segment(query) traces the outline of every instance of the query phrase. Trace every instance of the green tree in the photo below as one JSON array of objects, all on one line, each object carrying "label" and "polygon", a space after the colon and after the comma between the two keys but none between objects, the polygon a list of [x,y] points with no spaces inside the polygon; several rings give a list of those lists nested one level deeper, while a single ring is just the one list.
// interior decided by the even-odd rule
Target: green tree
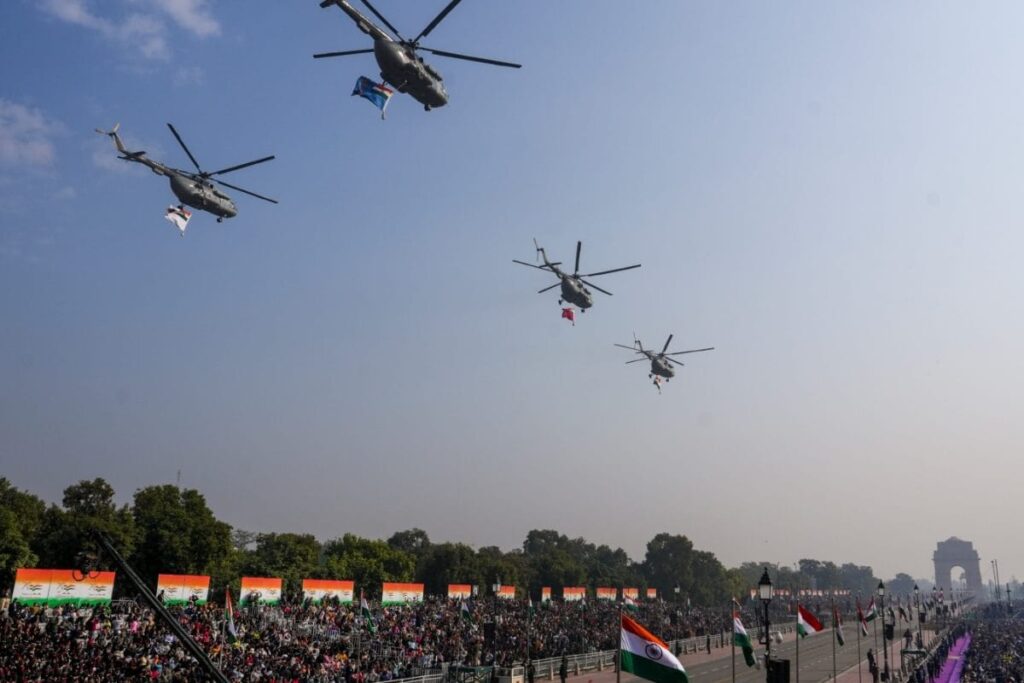
[{"label": "green tree", "polygon": [[425,585],[426,592],[430,594],[445,595],[449,583],[466,583],[479,586],[482,582],[479,564],[476,553],[470,546],[460,543],[442,543],[431,547],[417,563],[416,578]]},{"label": "green tree", "polygon": [[46,508],[45,503],[36,496],[17,489],[5,478],[0,477],[0,585],[6,585],[12,582],[15,569],[22,567],[33,566],[38,562],[38,556],[33,550],[32,545],[42,526]]},{"label": "green tree", "polygon": [[323,553],[327,572],[330,578],[355,580],[358,585],[366,589],[373,595],[378,595],[379,588],[384,581],[409,581],[413,579],[415,570],[415,558],[409,554],[391,546],[384,541],[367,539],[353,534],[346,534],[341,538],[330,541],[325,544]]},{"label": "green tree", "polygon": [[428,534],[421,529],[417,528],[396,532],[387,540],[388,545],[406,553],[419,557],[431,549],[431,543]]},{"label": "green tree", "polygon": [[[99,530],[105,534],[122,554],[130,556],[134,546],[134,524],[130,508],[126,505],[118,508],[114,502],[115,491],[103,478],[97,478],[90,481],[84,480],[65,489],[62,501],[62,508],[51,506],[45,512],[36,548],[40,565],[50,567],[74,567],[77,554],[84,549],[95,549],[91,534],[93,530]],[[100,552],[100,568],[111,568],[111,561]]]},{"label": "green tree", "polygon": [[249,554],[244,564],[246,573],[258,576],[281,577],[285,580],[287,588],[297,593],[301,588],[301,580],[307,578],[323,578],[326,572],[321,566],[320,561],[322,549],[320,543],[311,534],[281,533],[258,534],[255,551]]},{"label": "green tree", "polygon": [[693,544],[686,536],[660,533],[648,543],[642,570],[650,585],[658,589],[659,595],[673,596],[676,585],[680,587],[681,594],[691,594],[693,585]]},{"label": "green tree", "polygon": [[[138,574],[154,582],[158,573],[219,574],[231,551],[231,526],[216,519],[202,495],[194,489],[181,489],[173,485],[158,485],[137,490],[134,497],[133,516],[136,535],[135,549],[130,559]],[[217,576],[218,582],[225,577]]]}]

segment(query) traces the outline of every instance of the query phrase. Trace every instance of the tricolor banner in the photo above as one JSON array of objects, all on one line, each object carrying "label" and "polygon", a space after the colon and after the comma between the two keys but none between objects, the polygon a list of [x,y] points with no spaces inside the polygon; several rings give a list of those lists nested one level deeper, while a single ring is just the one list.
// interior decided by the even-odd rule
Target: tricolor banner
[{"label": "tricolor banner", "polygon": [[596,598],[600,600],[608,600],[613,601],[617,599],[617,589],[613,587],[596,587]]},{"label": "tricolor banner", "polygon": [[657,599],[658,596],[656,588],[647,588],[646,595],[648,599]]},{"label": "tricolor banner", "polygon": [[100,572],[91,576],[84,576],[71,570],[29,569],[23,568],[17,570],[12,598],[24,604],[43,604],[51,606],[65,604],[107,604],[111,601],[115,576],[115,572]]},{"label": "tricolor banner", "polygon": [[239,595],[239,605],[244,605],[257,598],[261,604],[277,605],[281,599],[283,579],[279,578],[249,577],[242,577]]},{"label": "tricolor banner", "polygon": [[563,600],[567,602],[572,601],[579,601],[584,599],[586,594],[586,587],[563,587]]},{"label": "tricolor banner", "polygon": [[420,583],[398,583],[386,582],[382,584],[382,599],[381,604],[385,606],[392,605],[399,605],[423,601],[424,589],[424,584]]},{"label": "tricolor banner", "polygon": [[504,586],[504,585],[499,588],[497,595],[498,598],[512,600],[516,599],[516,591],[515,586]]},{"label": "tricolor banner", "polygon": [[639,588],[623,588],[622,590],[623,598],[629,598],[635,600],[639,599]]},{"label": "tricolor banner", "polygon": [[551,587],[542,587],[541,592],[541,601],[544,602],[546,601],[550,603],[551,599],[552,591]]},{"label": "tricolor banner", "polygon": [[340,603],[348,604],[353,602],[354,592],[354,581],[348,580],[303,579],[302,583],[303,599],[310,599],[317,604],[326,598],[337,599]]},{"label": "tricolor banner", "polygon": [[208,597],[210,581],[210,576],[194,575],[159,574],[157,584],[157,595],[162,591],[164,604],[169,605],[188,604],[192,596],[196,597],[197,604],[206,604]]},{"label": "tricolor banner", "polygon": [[472,586],[469,584],[449,584],[447,594],[449,599],[466,599],[472,597]]}]

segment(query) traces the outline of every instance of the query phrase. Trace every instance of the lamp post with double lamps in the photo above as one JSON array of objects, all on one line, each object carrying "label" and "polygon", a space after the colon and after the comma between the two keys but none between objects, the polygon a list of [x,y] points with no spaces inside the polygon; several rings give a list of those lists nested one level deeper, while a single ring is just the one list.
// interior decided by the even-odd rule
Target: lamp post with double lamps
[{"label": "lamp post with double lamps", "polygon": [[881,678],[882,681],[888,681],[890,678],[890,671],[886,632],[885,590],[884,582],[880,581],[877,589],[880,602],[881,617],[883,629],[883,655],[884,669]]},{"label": "lamp post with double lamps", "polygon": [[771,641],[769,611],[769,605],[773,598],[773,588],[766,566],[758,584],[759,598],[763,602],[764,610],[764,622],[763,636],[766,647],[765,656],[766,681],[771,682],[771,670],[770,649]]}]

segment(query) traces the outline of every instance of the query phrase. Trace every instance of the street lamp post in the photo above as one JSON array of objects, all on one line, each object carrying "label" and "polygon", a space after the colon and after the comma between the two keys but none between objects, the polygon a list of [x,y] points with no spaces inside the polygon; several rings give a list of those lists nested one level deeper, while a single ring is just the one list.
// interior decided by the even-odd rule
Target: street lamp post
[{"label": "street lamp post", "polygon": [[883,651],[884,671],[881,680],[887,682],[890,678],[890,671],[886,632],[885,590],[884,583],[880,581],[877,589],[880,600],[881,617],[883,628]]},{"label": "street lamp post", "polygon": [[917,605],[918,637],[918,648],[923,650],[923,641],[921,621],[921,605],[919,589],[916,582],[913,589],[914,591],[915,598]]},{"label": "street lamp post", "polygon": [[758,584],[759,596],[764,606],[764,628],[763,633],[764,641],[766,646],[765,657],[766,681],[771,682],[771,670],[770,649],[771,641],[769,611],[769,605],[773,597],[773,588],[766,566]]}]

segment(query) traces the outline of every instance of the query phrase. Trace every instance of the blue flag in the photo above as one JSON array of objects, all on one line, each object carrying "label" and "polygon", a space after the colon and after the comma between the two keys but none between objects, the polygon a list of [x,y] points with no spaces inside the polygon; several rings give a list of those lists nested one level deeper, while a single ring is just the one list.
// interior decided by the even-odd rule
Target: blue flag
[{"label": "blue flag", "polygon": [[361,76],[357,81],[352,94],[353,96],[358,95],[370,101],[381,110],[381,116],[383,120],[386,107],[390,99],[393,94],[393,90],[385,86],[383,83],[379,84],[366,77]]}]

